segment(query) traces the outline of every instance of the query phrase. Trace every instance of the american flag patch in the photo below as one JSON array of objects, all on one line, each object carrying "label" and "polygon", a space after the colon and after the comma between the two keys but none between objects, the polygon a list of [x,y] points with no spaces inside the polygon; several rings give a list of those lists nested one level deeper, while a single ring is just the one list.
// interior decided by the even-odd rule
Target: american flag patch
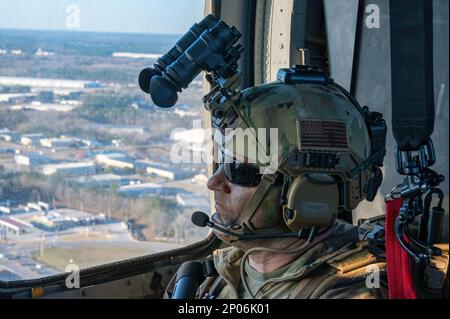
[{"label": "american flag patch", "polygon": [[298,127],[299,147],[300,150],[311,149],[331,148],[332,149],[348,149],[347,132],[346,123],[344,122],[323,121],[317,120],[298,120],[297,123]]}]

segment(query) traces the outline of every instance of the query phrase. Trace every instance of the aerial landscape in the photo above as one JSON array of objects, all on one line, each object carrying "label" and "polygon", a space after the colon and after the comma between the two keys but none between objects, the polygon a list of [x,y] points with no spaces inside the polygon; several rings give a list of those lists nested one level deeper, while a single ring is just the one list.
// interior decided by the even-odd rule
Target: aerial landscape
[{"label": "aerial landscape", "polygon": [[138,89],[137,78],[141,69],[154,63],[159,56],[173,46],[178,36],[174,35],[11,30],[1,29],[0,34],[0,280],[9,281],[40,278],[64,272],[67,265],[74,264],[84,268],[173,249],[205,238],[207,230],[199,230],[189,223],[191,213],[197,210],[209,211],[210,203],[206,186],[207,174],[206,164],[173,164],[170,159],[171,148],[176,143],[187,143],[193,152],[203,149],[192,123],[202,118],[202,82],[200,77],[183,93],[174,109],[170,111],[160,110]]}]

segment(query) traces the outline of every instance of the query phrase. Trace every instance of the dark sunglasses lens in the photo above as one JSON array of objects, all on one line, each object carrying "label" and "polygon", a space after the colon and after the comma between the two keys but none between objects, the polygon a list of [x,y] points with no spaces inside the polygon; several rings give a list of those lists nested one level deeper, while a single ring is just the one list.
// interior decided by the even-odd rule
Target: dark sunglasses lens
[{"label": "dark sunglasses lens", "polygon": [[254,187],[258,186],[261,181],[262,176],[257,168],[247,164],[235,163],[224,163],[224,172],[225,176],[230,183],[240,186],[247,187]]}]

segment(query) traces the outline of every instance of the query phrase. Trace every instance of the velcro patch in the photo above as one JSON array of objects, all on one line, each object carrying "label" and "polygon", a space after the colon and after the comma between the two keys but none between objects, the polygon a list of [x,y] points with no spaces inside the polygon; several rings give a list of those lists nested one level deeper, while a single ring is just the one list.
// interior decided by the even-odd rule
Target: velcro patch
[{"label": "velcro patch", "polygon": [[345,122],[314,120],[307,119],[309,120],[297,119],[298,143],[299,150],[324,149],[348,149],[347,126]]},{"label": "velcro patch", "polygon": [[355,252],[354,250],[352,254],[345,253],[330,260],[328,262],[329,265],[338,271],[338,273],[343,274],[350,272],[359,268],[361,268],[377,262],[377,257],[368,251],[364,250],[359,250],[361,251]]}]

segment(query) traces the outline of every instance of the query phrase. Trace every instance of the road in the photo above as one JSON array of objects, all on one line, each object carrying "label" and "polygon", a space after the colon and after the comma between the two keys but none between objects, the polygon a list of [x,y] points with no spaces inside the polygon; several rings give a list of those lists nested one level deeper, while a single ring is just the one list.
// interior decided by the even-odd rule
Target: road
[{"label": "road", "polygon": [[[42,236],[43,232],[37,232],[13,239],[10,238],[8,243],[0,243],[0,280],[4,281],[9,280],[21,279],[25,280],[32,279],[36,279],[61,273],[60,271],[39,263],[33,258],[41,252],[53,248],[72,249],[84,249],[89,250],[90,247],[103,248],[106,250],[119,248],[125,250],[129,249],[137,253],[136,257],[175,249],[180,247],[180,245],[154,242],[141,242],[134,240],[128,230],[120,223],[114,223],[91,227],[80,227],[61,233],[51,233],[45,232],[45,237]],[[71,263],[68,259],[67,264]]]}]

